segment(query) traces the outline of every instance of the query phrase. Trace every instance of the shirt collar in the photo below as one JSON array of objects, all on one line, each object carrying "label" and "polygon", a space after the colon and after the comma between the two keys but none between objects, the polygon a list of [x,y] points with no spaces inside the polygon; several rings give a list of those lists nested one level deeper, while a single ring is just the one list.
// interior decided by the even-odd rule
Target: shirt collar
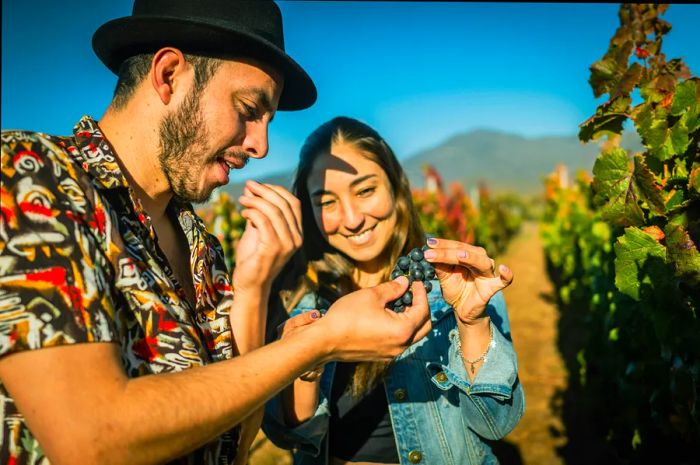
[{"label": "shirt collar", "polygon": [[111,189],[128,187],[127,181],[117,161],[117,154],[104,136],[97,123],[92,117],[85,115],[80,120],[73,128],[75,145],[68,149],[71,155],[93,179],[98,188]]}]

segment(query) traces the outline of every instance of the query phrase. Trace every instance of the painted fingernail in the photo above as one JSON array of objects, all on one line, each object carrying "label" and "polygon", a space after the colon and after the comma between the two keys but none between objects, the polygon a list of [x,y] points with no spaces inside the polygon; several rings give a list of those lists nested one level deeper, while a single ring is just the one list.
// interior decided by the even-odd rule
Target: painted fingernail
[{"label": "painted fingernail", "polygon": [[430,245],[436,245],[438,241],[434,238],[429,238],[428,240],[427,238],[427,243]]},{"label": "painted fingernail", "polygon": [[312,319],[318,319],[320,316],[320,312],[313,310],[310,315]]},{"label": "painted fingernail", "polygon": [[467,252],[462,250],[463,251],[459,251],[457,255],[459,257],[457,258],[466,259],[468,257],[468,253]]},{"label": "painted fingernail", "polygon": [[427,259],[432,259],[436,257],[437,256],[437,252],[434,250],[426,250],[424,253],[424,257]]}]

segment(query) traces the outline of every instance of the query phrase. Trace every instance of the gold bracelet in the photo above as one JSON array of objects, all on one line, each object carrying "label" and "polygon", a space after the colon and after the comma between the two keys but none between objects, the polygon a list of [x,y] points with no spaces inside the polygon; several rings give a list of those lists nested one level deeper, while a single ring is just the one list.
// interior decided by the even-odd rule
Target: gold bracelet
[{"label": "gold bracelet", "polygon": [[461,336],[458,331],[457,343],[457,347],[460,355],[464,362],[470,364],[470,370],[473,375],[475,371],[475,364],[483,360],[486,363],[488,353],[490,349],[496,345],[496,344],[493,338],[493,330],[490,322],[489,321],[490,340],[485,351],[481,356],[476,359],[472,360],[467,359],[464,355],[462,351],[461,340]]}]

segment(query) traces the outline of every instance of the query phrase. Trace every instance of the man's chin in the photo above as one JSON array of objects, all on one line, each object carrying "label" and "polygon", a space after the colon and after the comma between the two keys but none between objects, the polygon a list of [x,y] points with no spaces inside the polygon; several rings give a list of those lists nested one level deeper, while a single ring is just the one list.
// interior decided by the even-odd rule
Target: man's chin
[{"label": "man's chin", "polygon": [[214,186],[206,191],[200,192],[186,192],[181,194],[175,193],[174,196],[182,202],[190,203],[195,204],[201,204],[210,201],[214,191],[214,189],[219,186]]}]

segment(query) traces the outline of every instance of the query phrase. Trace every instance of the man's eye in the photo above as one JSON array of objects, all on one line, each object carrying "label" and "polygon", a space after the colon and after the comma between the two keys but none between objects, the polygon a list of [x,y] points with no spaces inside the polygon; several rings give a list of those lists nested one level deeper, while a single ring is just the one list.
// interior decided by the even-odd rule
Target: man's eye
[{"label": "man's eye", "polygon": [[255,120],[259,119],[259,113],[256,107],[252,105],[248,104],[244,102],[241,102],[242,113],[245,118],[248,119]]}]

